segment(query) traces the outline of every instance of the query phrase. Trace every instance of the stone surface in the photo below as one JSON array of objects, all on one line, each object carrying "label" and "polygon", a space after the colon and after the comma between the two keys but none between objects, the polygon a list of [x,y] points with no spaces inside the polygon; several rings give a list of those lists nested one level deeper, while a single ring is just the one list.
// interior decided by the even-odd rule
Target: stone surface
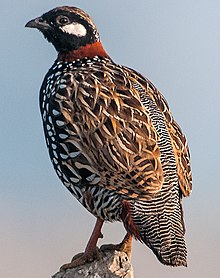
[{"label": "stone surface", "polygon": [[101,251],[100,258],[90,263],[88,263],[73,269],[69,269],[65,271],[61,271],[52,276],[52,278],[134,278],[132,266],[128,257],[126,253],[118,251],[113,250],[111,251]]}]

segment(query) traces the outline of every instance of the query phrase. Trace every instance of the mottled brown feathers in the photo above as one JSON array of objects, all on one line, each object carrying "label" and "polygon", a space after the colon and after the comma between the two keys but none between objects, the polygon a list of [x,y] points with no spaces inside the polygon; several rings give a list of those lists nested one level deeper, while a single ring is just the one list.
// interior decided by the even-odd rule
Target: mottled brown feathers
[{"label": "mottled brown feathers", "polygon": [[[76,131],[81,141],[79,143],[85,156],[89,156],[91,161],[91,166],[98,170],[101,180],[99,185],[127,196],[128,195],[132,198],[151,198],[151,196],[160,190],[163,182],[163,173],[160,160],[160,151],[157,145],[158,136],[147,113],[141,103],[139,95],[129,82],[129,78],[125,69],[111,67],[111,62],[104,64],[102,72],[91,69],[80,78],[80,74],[75,80],[68,72],[67,77],[72,79],[72,85],[74,89],[73,93],[69,92],[72,96],[74,92],[74,103],[70,105],[74,107],[69,116],[67,108],[62,109],[62,113],[67,121],[74,127],[78,122]],[[120,75],[120,79],[115,78]],[[73,119],[71,115],[75,115]]]},{"label": "mottled brown feathers", "polygon": [[182,192],[185,197],[189,196],[192,190],[192,175],[190,163],[190,156],[188,144],[186,138],[182,132],[181,128],[174,119],[168,106],[167,102],[164,97],[155,87],[150,81],[146,79],[138,73],[130,69],[130,74],[135,82],[139,82],[144,87],[146,91],[150,96],[156,103],[161,112],[163,113],[170,136],[176,161],[177,171],[178,176],[179,180],[179,184]]}]

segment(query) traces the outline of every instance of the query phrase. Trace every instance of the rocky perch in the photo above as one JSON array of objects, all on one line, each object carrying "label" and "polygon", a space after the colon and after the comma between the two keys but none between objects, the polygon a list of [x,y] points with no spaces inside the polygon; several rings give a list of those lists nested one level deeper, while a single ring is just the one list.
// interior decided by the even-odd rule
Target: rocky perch
[{"label": "rocky perch", "polygon": [[52,276],[52,278],[134,278],[133,269],[130,261],[126,253],[119,251],[111,250],[113,251],[101,251],[101,254],[100,258],[90,263],[85,264],[81,266],[63,271],[61,271]]}]

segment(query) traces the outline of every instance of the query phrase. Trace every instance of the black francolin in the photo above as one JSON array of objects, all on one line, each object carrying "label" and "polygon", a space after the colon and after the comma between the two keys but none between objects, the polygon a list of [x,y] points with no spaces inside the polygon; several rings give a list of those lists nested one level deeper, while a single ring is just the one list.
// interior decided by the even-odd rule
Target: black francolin
[{"label": "black francolin", "polygon": [[52,43],[58,52],[58,57],[44,79],[40,92],[40,106],[47,145],[52,163],[58,176],[66,187],[88,211],[92,213],[97,219],[95,227],[84,253],[73,258],[71,263],[67,264],[62,268],[71,268],[91,260],[98,251],[96,247],[98,238],[102,236],[101,229],[104,221],[122,221],[127,233],[121,244],[106,246],[102,248],[114,248],[124,250],[130,255],[132,237],[146,244],[163,264],[174,266],[187,266],[187,253],[184,237],[185,232],[182,207],[182,196],[189,196],[192,186],[192,180],[189,151],[186,139],[171,113],[167,103],[163,96],[150,81],[134,70],[114,63],[102,46],[97,28],[90,17],[84,12],[78,8],[65,6],[56,8],[27,23],[26,27],[36,28],[40,30],[48,41]]}]

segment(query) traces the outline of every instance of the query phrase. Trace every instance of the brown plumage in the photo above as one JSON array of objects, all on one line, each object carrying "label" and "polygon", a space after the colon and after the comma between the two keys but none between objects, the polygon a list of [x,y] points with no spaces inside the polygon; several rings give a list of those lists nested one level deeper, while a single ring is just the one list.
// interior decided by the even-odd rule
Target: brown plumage
[{"label": "brown plumage", "polygon": [[40,95],[40,104],[46,140],[51,159],[58,176],[71,193],[81,202],[84,207],[97,217],[97,223],[83,255],[74,259],[70,264],[65,265],[66,269],[83,263],[90,259],[95,254],[97,241],[101,234],[102,221],[123,221],[127,234],[122,243],[114,247],[130,252],[132,236],[149,246],[162,263],[173,266],[186,265],[186,248],[184,238],[185,232],[181,202],[182,196],[189,196],[192,186],[189,151],[186,139],[179,126],[175,121],[163,96],[153,85],[150,81],[134,70],[114,63],[104,49],[100,41],[98,32],[91,18],[84,12],[77,8],[67,7],[59,7],[30,22],[25,26],[39,29],[49,41],[53,43],[58,52],[58,58],[47,74],[42,85]]}]

